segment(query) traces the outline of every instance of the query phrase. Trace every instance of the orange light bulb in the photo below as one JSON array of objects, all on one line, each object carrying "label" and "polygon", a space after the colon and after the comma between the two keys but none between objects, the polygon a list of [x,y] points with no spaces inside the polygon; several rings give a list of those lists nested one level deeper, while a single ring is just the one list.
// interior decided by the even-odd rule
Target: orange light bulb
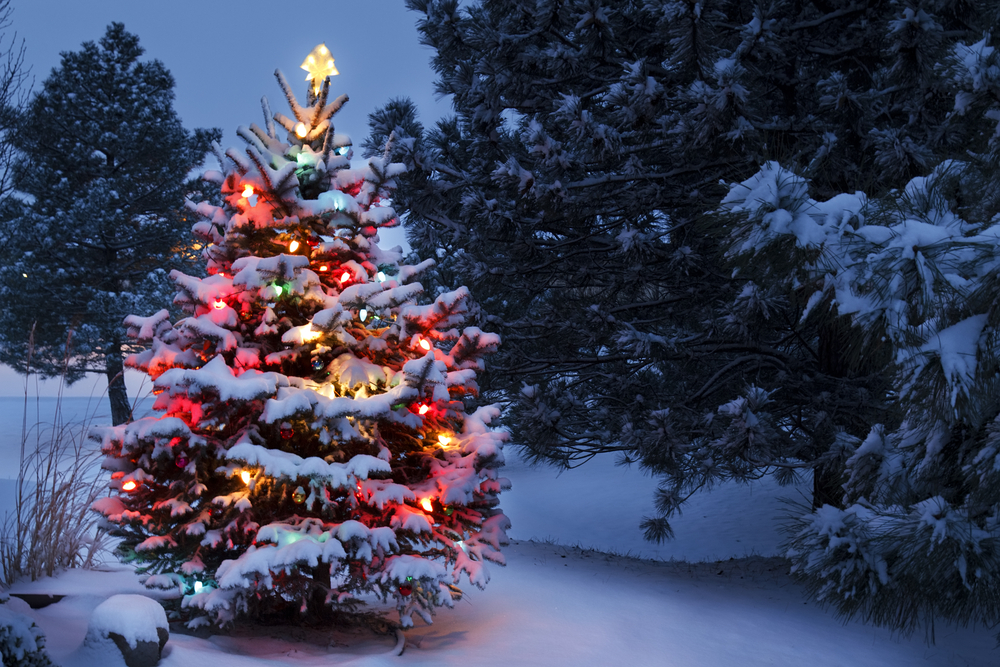
[{"label": "orange light bulb", "polygon": [[122,489],[125,491],[130,492],[136,489],[138,485],[134,480],[126,480],[122,485]]},{"label": "orange light bulb", "polygon": [[432,511],[433,507],[431,499],[425,497],[420,502],[421,506],[424,510],[429,512]]},{"label": "orange light bulb", "polygon": [[249,471],[243,470],[245,471],[241,471],[240,476],[242,480],[245,484],[249,484],[251,480],[251,474]]},{"label": "orange light bulb", "polygon": [[293,253],[299,248],[300,244],[297,240],[294,240],[289,243],[288,248],[289,252]]},{"label": "orange light bulb", "polygon": [[451,437],[447,435],[440,435],[438,438],[439,443],[443,446],[447,447],[452,441]]},{"label": "orange light bulb", "polygon": [[254,190],[253,186],[248,184],[245,187],[241,197],[248,198],[254,195]]},{"label": "orange light bulb", "polygon": [[318,268],[320,272],[324,272],[328,271],[328,266],[326,265],[322,265]]},{"label": "orange light bulb", "polygon": [[419,343],[420,347],[427,351],[431,350],[431,344],[425,339],[421,339]]},{"label": "orange light bulb", "polygon": [[295,133],[300,139],[306,137],[308,133],[308,128],[304,123],[300,122],[295,125]]}]

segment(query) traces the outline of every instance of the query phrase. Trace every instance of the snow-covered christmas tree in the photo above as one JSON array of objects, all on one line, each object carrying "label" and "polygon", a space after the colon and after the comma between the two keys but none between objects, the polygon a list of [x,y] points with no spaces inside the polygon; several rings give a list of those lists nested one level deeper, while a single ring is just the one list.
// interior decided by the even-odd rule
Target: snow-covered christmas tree
[{"label": "snow-covered christmas tree", "polygon": [[239,127],[246,151],[215,149],[223,171],[204,174],[221,189],[222,204],[190,204],[200,218],[193,231],[204,242],[207,278],[171,273],[185,318],[171,323],[168,312],[126,318],[129,334],[150,347],[126,361],[153,378],[156,416],[97,431],[110,468],[112,494],[94,505],[123,538],[120,551],[148,573],[147,586],[180,589],[185,618],[193,625],[275,617],[321,619],[361,612],[367,601],[395,602],[404,628],[416,613],[429,624],[433,607],[452,604],[462,572],[480,588],[490,579],[484,561],[502,562],[508,520],[497,507],[505,433],[489,427],[500,411],[491,405],[466,413],[466,402],[477,394],[476,376],[499,337],[462,325],[470,304],[466,287],[427,299],[416,279],[433,261],[401,266],[402,250],[379,248],[379,230],[399,224],[387,199],[403,166],[375,156],[363,167],[353,167],[351,139],[335,132],[332,119],[348,97],[328,101],[333,59],[322,44],[303,63],[311,81],[306,106],[300,105],[280,71],[276,73],[293,115],[272,114],[264,98],[265,127]]}]

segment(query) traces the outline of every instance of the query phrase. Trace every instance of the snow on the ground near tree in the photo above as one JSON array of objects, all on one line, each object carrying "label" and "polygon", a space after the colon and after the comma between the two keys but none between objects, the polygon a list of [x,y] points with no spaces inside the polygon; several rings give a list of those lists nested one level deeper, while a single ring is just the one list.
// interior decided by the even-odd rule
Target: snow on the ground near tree
[{"label": "snow on the ground near tree", "polygon": [[[506,549],[509,566],[492,568],[493,579],[485,591],[472,590],[452,609],[438,610],[433,626],[419,625],[406,632],[407,646],[401,658],[389,654],[395,641],[363,632],[320,633],[295,628],[267,627],[209,638],[172,633],[160,664],[164,667],[241,667],[257,665],[319,665],[435,667],[669,665],[673,667],[842,667],[849,664],[870,667],[983,667],[998,664],[992,632],[938,627],[935,646],[926,646],[922,636],[904,638],[855,622],[845,624],[813,602],[804,601],[801,589],[790,583],[780,559],[756,559],[696,564],[644,561],[543,543],[517,542]],[[121,658],[80,650],[90,613],[103,600],[116,593],[135,591],[135,583],[120,573],[74,572],[65,590],[76,591],[55,605],[28,612],[49,637],[49,655],[63,667],[119,667]],[[24,586],[39,591],[63,589],[59,578]]]},{"label": "snow on the ground near tree", "polygon": [[[725,485],[694,497],[674,524],[676,540],[662,546],[643,542],[640,516],[652,512],[655,481],[634,468],[616,467],[612,456],[601,456],[577,469],[562,472],[548,467],[528,467],[508,448],[505,474],[514,484],[500,499],[513,524],[509,535],[519,542],[505,549],[508,567],[491,566],[492,581],[483,592],[465,584],[467,596],[452,609],[439,610],[432,626],[420,624],[406,632],[408,645],[403,657],[386,655],[395,641],[364,634],[319,635],[298,629],[266,628],[252,631],[253,636],[192,637],[173,632],[160,665],[167,667],[222,667],[252,665],[465,666],[554,666],[669,665],[673,667],[804,667],[856,665],[867,667],[983,667],[1000,664],[1000,652],[994,650],[994,631],[937,628],[935,646],[927,647],[921,634],[907,639],[855,622],[844,624],[829,611],[806,599],[804,591],[787,578],[786,566],[777,560],[726,560],[750,555],[771,556],[779,554],[781,516],[787,509],[781,498],[802,501],[809,485],[780,488],[765,479],[749,486]],[[120,667],[120,657],[80,650],[91,611],[114,593],[147,593],[132,573],[120,565],[111,572],[68,571],[55,579],[19,585],[15,590],[67,595],[61,602],[29,613],[46,633],[49,652],[61,667]],[[577,545],[648,558],[700,561],[722,559],[724,564],[653,562],[577,550],[562,545]],[[0,502],[10,502],[12,482],[0,479]],[[12,413],[7,431],[19,430],[20,411],[15,426]],[[0,451],[0,462],[14,469]],[[529,539],[559,543],[522,542]]]},{"label": "snow on the ground near tree", "polygon": [[512,539],[546,541],[650,559],[698,561],[717,560],[754,555],[773,556],[780,552],[782,518],[789,510],[789,502],[808,502],[811,484],[802,483],[780,488],[770,477],[747,485],[733,483],[722,485],[711,491],[695,494],[684,507],[683,514],[671,521],[676,538],[663,544],[647,543],[639,526],[643,515],[653,515],[656,480],[645,475],[635,466],[616,466],[614,454],[600,455],[578,468],[562,471],[549,467],[530,467],[509,447],[505,452],[507,463],[501,474],[512,481],[513,489],[501,495],[501,505],[513,524],[508,533]]}]

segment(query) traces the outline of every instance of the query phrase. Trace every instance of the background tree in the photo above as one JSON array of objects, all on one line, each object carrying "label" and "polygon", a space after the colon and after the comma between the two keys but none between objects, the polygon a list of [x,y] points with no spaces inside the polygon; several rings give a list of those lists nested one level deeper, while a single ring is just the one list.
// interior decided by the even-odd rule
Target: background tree
[{"label": "background tree", "polygon": [[12,136],[16,120],[23,109],[27,100],[29,73],[24,64],[24,46],[22,41],[19,45],[15,33],[11,33],[13,22],[13,9],[10,5],[10,0],[0,0],[0,202],[6,202],[12,188],[11,172],[15,159],[15,152]]},{"label": "background tree", "polygon": [[[991,3],[923,3],[912,7],[867,3],[616,2],[483,0],[460,9],[454,0],[409,0],[408,6],[424,15],[419,24],[424,42],[434,48],[439,92],[450,95],[457,115],[420,134],[407,106],[394,102],[372,116],[373,144],[396,129],[396,156],[414,167],[394,201],[408,217],[410,242],[419,253],[440,252],[446,266],[479,294],[487,325],[501,332],[506,343],[483,389],[506,400],[515,441],[537,458],[572,466],[600,452],[616,452],[664,479],[657,498],[658,516],[643,521],[650,539],[670,536],[669,517],[691,493],[724,479],[748,480],[771,473],[788,482],[800,471],[813,472],[815,506],[840,503],[848,439],[866,436],[873,423],[898,424],[903,413],[888,400],[891,353],[887,346],[862,345],[837,310],[812,308],[797,269],[813,250],[773,245],[766,260],[729,254],[728,223],[707,216],[727,192],[723,181],[740,182],[772,158],[807,177],[816,198],[862,189],[877,198],[948,157],[981,148],[994,129],[982,116],[956,116],[954,84],[938,66],[958,42],[972,43],[994,24],[998,9]],[[765,401],[770,415],[767,425],[753,422]]]},{"label": "background tree", "polygon": [[[378,229],[399,224],[387,200],[403,167],[378,156],[353,169],[350,138],[334,131],[333,117],[348,98],[328,101],[329,79],[316,74],[306,107],[299,104],[281,73],[277,73],[293,114],[272,114],[264,99],[265,127],[240,127],[246,150],[217,151],[224,171],[206,173],[224,197],[222,204],[199,203],[196,233],[205,242],[206,278],[171,272],[186,317],[171,324],[168,311],[128,319],[131,334],[151,346],[126,362],[153,377],[158,415],[100,433],[116,494],[95,504],[123,537],[121,552],[152,575],[145,584],[179,590],[191,625],[251,620],[331,621],[361,612],[372,596],[395,603],[405,627],[416,613],[430,624],[433,607],[450,604],[461,574],[481,588],[489,579],[484,560],[499,562],[509,521],[497,507],[505,433],[489,427],[500,411],[490,405],[466,412],[465,403],[477,394],[476,374],[500,340],[464,323],[471,297],[465,287],[426,299],[416,278],[435,262],[404,265],[399,249],[380,249]],[[314,56],[322,63],[330,54],[318,46]]]},{"label": "background tree", "polygon": [[18,120],[16,131],[8,135],[18,153],[12,183],[24,201],[23,211],[8,223],[4,266],[0,271],[3,298],[0,360],[24,373],[30,336],[32,369],[46,376],[64,374],[71,383],[89,371],[106,374],[113,421],[123,423],[131,414],[123,376],[123,357],[126,344],[122,319],[130,313],[168,304],[167,270],[181,264],[191,222],[182,205],[188,173],[202,161],[212,139],[221,136],[218,130],[185,131],[172,106],[174,80],[160,61],[141,62],[139,39],[114,22],[99,43],[86,42],[79,52],[66,52]]}]

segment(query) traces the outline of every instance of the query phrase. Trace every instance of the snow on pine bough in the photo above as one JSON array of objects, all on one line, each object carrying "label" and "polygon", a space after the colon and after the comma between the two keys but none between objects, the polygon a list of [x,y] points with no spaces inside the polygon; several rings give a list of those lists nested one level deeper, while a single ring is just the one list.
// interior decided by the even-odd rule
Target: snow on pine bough
[{"label": "snow on pine bough", "polygon": [[462,576],[480,588],[490,580],[486,561],[502,564],[509,522],[498,506],[498,495],[509,483],[498,475],[507,434],[493,426],[501,411],[493,405],[465,411],[477,395],[476,376],[500,338],[464,324],[471,294],[464,287],[429,300],[416,279],[435,264],[403,265],[401,248],[380,249],[378,229],[399,224],[387,200],[403,167],[378,156],[354,169],[350,138],[336,133],[331,119],[348,98],[328,102],[330,78],[309,89],[307,106],[300,105],[280,72],[275,72],[294,117],[272,114],[264,98],[265,125],[238,128],[246,151],[215,149],[223,171],[204,174],[220,188],[222,204],[188,203],[199,219],[192,230],[201,243],[207,278],[171,273],[182,318],[172,322],[168,311],[126,318],[130,336],[148,347],[126,361],[153,378],[156,416],[97,430],[110,472],[112,495],[93,504],[121,538],[120,557],[137,565],[148,587],[177,590],[179,600],[168,611],[191,627],[249,622],[335,623],[373,617],[366,602],[396,605],[400,627],[411,627],[414,613],[429,624],[434,607],[453,605]]}]

